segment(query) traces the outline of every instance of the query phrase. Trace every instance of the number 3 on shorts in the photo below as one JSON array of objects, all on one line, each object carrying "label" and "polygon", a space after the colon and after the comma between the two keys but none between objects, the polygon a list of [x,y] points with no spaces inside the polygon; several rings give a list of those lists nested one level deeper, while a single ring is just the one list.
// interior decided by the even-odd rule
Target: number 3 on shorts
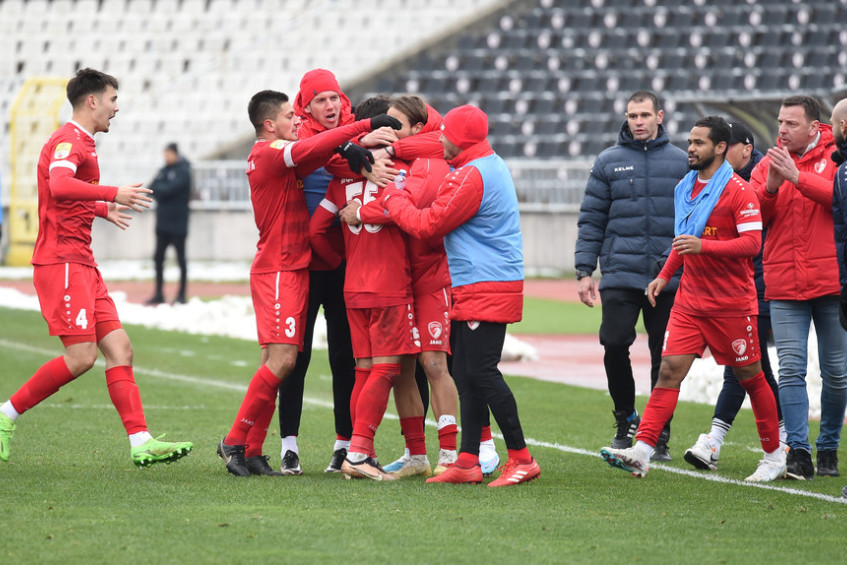
[{"label": "number 3 on shorts", "polygon": [[76,318],[75,323],[79,328],[83,329],[87,329],[88,321],[86,315],[86,309],[81,309],[78,314]]}]

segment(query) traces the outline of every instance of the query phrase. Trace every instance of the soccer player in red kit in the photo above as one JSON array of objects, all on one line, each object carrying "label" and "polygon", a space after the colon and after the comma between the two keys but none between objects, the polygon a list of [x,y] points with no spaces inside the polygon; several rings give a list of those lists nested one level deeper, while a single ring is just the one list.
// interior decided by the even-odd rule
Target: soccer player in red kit
[{"label": "soccer player in red kit", "polygon": [[131,342],[121,324],[114,304],[97,268],[91,248],[91,227],[95,216],[103,217],[125,230],[131,217],[121,212],[129,207],[140,212],[150,206],[149,190],[138,183],[118,187],[101,185],[94,134],[109,131],[110,122],[119,110],[117,103],[118,80],[111,76],[86,67],[78,72],[67,84],[67,96],[73,108],[72,119],[55,132],[43,147],[37,167],[39,229],[32,259],[34,284],[49,332],[62,340],[65,353],[41,366],[35,374],[0,407],[0,460],[9,461],[9,444],[19,416],[58,391],[61,387],[92,368],[99,348],[105,356],[107,389],[129,437],[132,461],[139,467],[176,460],[188,454],[194,446],[189,442],[164,442],[152,437],[148,430],[138,388],[133,377]]},{"label": "soccer player in red kit", "polygon": [[[405,234],[394,225],[361,224],[356,226],[342,224],[347,259],[344,292],[357,367],[357,377],[351,404],[353,427],[350,449],[342,466],[342,472],[351,477],[364,477],[376,480],[393,480],[397,477],[384,471],[375,461],[373,439],[386,410],[391,390],[400,377],[402,357],[418,354],[420,348],[412,303],[411,274]],[[327,231],[335,219],[339,209],[352,199],[361,204],[379,199],[382,188],[362,176],[334,178],[329,185],[326,197],[312,217],[310,231],[313,250],[331,264],[340,264],[341,258],[327,241]],[[357,107],[357,118],[387,107],[387,99],[368,99]],[[420,405],[420,429],[414,435],[426,457],[423,429],[422,405]],[[415,392],[413,371],[405,375]]]},{"label": "soccer player in red kit", "polygon": [[611,466],[628,471],[638,477],[646,476],[651,454],[664,424],[672,416],[678,401],[680,385],[694,361],[708,346],[718,364],[731,366],[750,397],[764,455],[755,472],[745,480],[756,482],[772,481],[783,476],[786,468],[786,454],[780,447],[776,401],[762,371],[760,344],[755,330],[758,305],[754,283],[752,259],[761,247],[762,219],[757,196],[749,184],[736,174],[724,157],[732,134],[729,126],[721,117],[709,116],[696,122],[689,135],[688,158],[690,171],[675,188],[675,236],[669,258],[658,277],[647,286],[648,299],[653,302],[679,267],[685,266],[666,332],[659,377],[644,411],[634,447],[624,449],[602,448],[601,455]]},{"label": "soccer player in red kit", "polygon": [[254,94],[248,106],[248,115],[256,131],[257,139],[248,158],[247,171],[255,219],[259,232],[257,250],[251,269],[251,286],[259,340],[262,349],[261,366],[252,378],[232,428],[218,446],[218,453],[225,462],[228,471],[238,476],[282,474],[272,470],[261,451],[275,408],[275,401],[280,382],[294,367],[298,351],[303,345],[303,327],[308,295],[310,252],[308,236],[309,215],[302,188],[297,181],[324,164],[338,147],[350,138],[382,126],[400,127],[395,119],[384,115],[352,123],[315,136],[305,141],[297,141],[298,118],[284,93],[267,90]]},{"label": "soccer player in red kit", "polygon": [[[439,443],[439,457],[434,473],[438,474],[456,460],[457,434],[457,390],[448,369],[448,361],[450,333],[451,284],[443,238],[424,240],[410,237],[408,253],[411,267],[415,317],[421,337],[421,351],[418,358],[431,388],[431,401],[437,424]],[[443,158],[443,148],[437,143],[438,151],[410,161],[394,158],[392,166],[406,171],[405,188],[420,209],[430,205],[441,181],[449,172],[449,167]],[[418,420],[405,414],[404,395],[419,396],[416,387],[409,389],[400,386],[401,380],[395,388],[394,395],[406,444],[405,453],[400,459],[386,466],[385,470],[399,476],[430,475],[431,471],[425,450],[421,452],[422,442],[416,446],[417,425],[423,433],[423,416]],[[387,113],[397,118],[404,126],[396,133],[398,140],[440,131],[441,115],[417,95],[401,95],[391,98]],[[338,213],[343,221],[353,225],[394,223],[385,213],[380,199],[360,208],[354,199]],[[431,145],[424,144],[420,149],[426,151]]]}]

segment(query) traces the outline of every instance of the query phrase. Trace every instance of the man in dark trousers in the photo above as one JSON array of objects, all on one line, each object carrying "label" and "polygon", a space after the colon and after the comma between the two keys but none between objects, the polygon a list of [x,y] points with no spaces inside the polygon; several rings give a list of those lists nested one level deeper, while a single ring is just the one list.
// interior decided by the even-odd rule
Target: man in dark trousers
[{"label": "man in dark trousers", "polygon": [[153,190],[153,196],[157,202],[156,239],[156,248],[154,256],[156,275],[155,295],[146,303],[153,305],[164,303],[163,286],[164,259],[167,247],[172,245],[175,249],[180,270],[180,287],[174,303],[186,303],[187,269],[185,243],[187,234],[192,175],[190,163],[179,153],[177,144],[172,142],[167,145],[164,150],[165,165],[157,174],[150,186]]},{"label": "man in dark trousers", "polygon": [[[636,338],[636,325],[640,313],[643,318],[651,356],[651,390],[657,382],[664,334],[679,277],[673,278],[651,307],[644,290],[657,273],[673,238],[673,191],[678,182],[687,172],[687,153],[671,144],[663,123],[664,112],[655,93],[640,90],[629,97],[617,144],[601,152],[591,170],[578,218],[578,236],[575,248],[575,265],[580,301],[592,308],[599,292],[602,303],[602,320],[599,332],[600,341],[604,348],[604,363],[609,392],[613,402],[616,433],[611,442],[613,448],[629,448],[641,421],[635,406],[635,384],[629,350]],[[653,455],[654,460],[670,461],[668,446],[670,430],[669,424],[663,431]],[[598,289],[591,275],[599,264],[602,274]]]}]

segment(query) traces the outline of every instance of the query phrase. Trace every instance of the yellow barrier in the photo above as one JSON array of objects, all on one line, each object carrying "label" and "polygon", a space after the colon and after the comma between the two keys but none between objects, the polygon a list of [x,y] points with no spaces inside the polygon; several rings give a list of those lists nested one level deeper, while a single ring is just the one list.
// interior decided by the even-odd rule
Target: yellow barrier
[{"label": "yellow barrier", "polygon": [[11,166],[10,193],[8,225],[9,233],[9,247],[5,263],[13,266],[26,266],[30,263],[38,230],[38,209],[37,164],[41,149],[49,137],[60,125],[59,113],[66,100],[67,78],[30,78],[23,85],[11,108],[10,116]]}]

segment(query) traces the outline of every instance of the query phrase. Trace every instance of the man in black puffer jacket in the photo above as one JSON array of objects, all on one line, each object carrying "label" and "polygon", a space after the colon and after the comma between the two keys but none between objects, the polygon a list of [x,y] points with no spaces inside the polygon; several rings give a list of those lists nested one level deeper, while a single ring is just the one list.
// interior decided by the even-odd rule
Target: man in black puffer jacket
[{"label": "man in black puffer jacket", "polygon": [[[591,276],[599,261],[602,276],[599,287],[602,304],[602,320],[599,334],[604,350],[604,363],[610,394],[613,400],[617,431],[612,441],[612,447],[625,448],[631,445],[640,420],[634,405],[635,386],[629,352],[636,336],[635,328],[640,312],[643,316],[651,355],[651,388],[657,381],[665,329],[679,279],[677,274],[652,308],[647,300],[645,289],[659,271],[674,236],[674,187],[688,171],[687,152],[672,145],[662,123],[664,115],[656,95],[648,91],[638,91],[630,96],[626,105],[626,122],[622,125],[617,144],[601,152],[591,169],[579,215],[575,259],[580,300],[591,308],[596,300],[595,283]],[[671,428],[666,425],[653,456],[654,460],[670,460],[667,444]]]},{"label": "man in black puffer jacket", "polygon": [[156,237],[156,248],[154,257],[156,276],[155,294],[147,303],[153,305],[163,303],[163,277],[165,253],[168,246],[173,245],[176,252],[180,273],[180,281],[179,290],[174,303],[186,303],[187,267],[185,245],[188,228],[189,204],[191,193],[192,178],[190,163],[180,155],[176,143],[169,143],[164,150],[164,157],[166,164],[157,174],[150,187],[153,191],[152,195],[157,202]]}]

